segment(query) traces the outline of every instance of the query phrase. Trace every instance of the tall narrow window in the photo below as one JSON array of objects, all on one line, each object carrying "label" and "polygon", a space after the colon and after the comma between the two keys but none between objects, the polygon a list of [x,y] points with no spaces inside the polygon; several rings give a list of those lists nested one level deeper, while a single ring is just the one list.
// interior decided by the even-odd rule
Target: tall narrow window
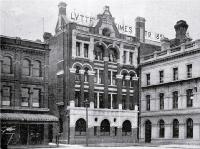
[{"label": "tall narrow window", "polygon": [[31,64],[29,60],[25,59],[24,58],[23,63],[22,74],[26,76],[30,76],[30,71],[31,67],[30,69],[31,65]]},{"label": "tall narrow window", "polygon": [[149,111],[150,111],[150,95],[146,95],[146,110]]},{"label": "tall narrow window", "polygon": [[11,102],[11,87],[9,86],[3,86],[2,91],[2,105],[6,106],[10,106]]},{"label": "tall narrow window", "polygon": [[188,89],[187,91],[186,89],[187,99],[187,107],[192,107],[193,105],[193,98],[194,98],[193,94],[193,90],[192,89]]},{"label": "tall narrow window", "polygon": [[110,70],[109,72],[108,70],[108,85],[111,85],[111,75],[112,75]]},{"label": "tall narrow window", "polygon": [[75,81],[80,81],[81,79],[80,73],[79,70],[80,72],[80,67],[78,65],[76,68],[75,77]]},{"label": "tall narrow window", "polygon": [[160,101],[160,110],[163,110],[164,108],[164,93],[160,93],[159,95]]},{"label": "tall narrow window", "polygon": [[160,83],[163,83],[164,81],[164,71],[159,71]]},{"label": "tall narrow window", "polygon": [[84,57],[87,58],[88,58],[89,45],[88,44],[84,44]]},{"label": "tall narrow window", "polygon": [[111,109],[111,104],[112,98],[112,94],[108,94],[108,108]]},{"label": "tall narrow window", "polygon": [[122,82],[122,86],[126,86],[126,75],[128,74],[124,73],[123,75]]},{"label": "tall narrow window", "polygon": [[116,78],[117,72],[114,72],[113,70],[112,75],[112,85],[116,85]]},{"label": "tall narrow window", "polygon": [[187,128],[187,138],[193,138],[193,121],[190,117],[189,120],[188,118],[186,122]]},{"label": "tall narrow window", "polygon": [[103,93],[99,93],[99,108],[104,108],[105,107],[104,100],[104,94]]},{"label": "tall narrow window", "polygon": [[179,121],[176,119],[174,119],[173,122],[173,138],[178,138],[179,136]]},{"label": "tall narrow window", "polygon": [[39,61],[34,61],[33,64],[33,76],[38,77],[42,76],[41,75],[41,62]]},{"label": "tall narrow window", "polygon": [[80,52],[81,48],[80,49],[81,43],[80,42],[76,42],[76,56],[80,56]]},{"label": "tall narrow window", "polygon": [[21,106],[28,107],[29,106],[30,98],[30,88],[22,88],[21,91]]},{"label": "tall narrow window", "polygon": [[11,74],[12,72],[12,59],[11,58],[6,56],[6,57],[3,58],[2,72],[4,73]]},{"label": "tall narrow window", "polygon": [[[89,92],[84,92],[84,101],[89,101]],[[86,103],[84,105],[86,108]]]},{"label": "tall narrow window", "polygon": [[86,66],[84,74],[84,82],[88,82],[89,80],[89,79],[88,70],[89,70]]},{"label": "tall narrow window", "polygon": [[133,65],[133,52],[130,52],[129,59],[130,64]]},{"label": "tall narrow window", "polygon": [[159,136],[160,138],[164,138],[165,134],[165,124],[163,120],[160,120],[159,123]]},{"label": "tall narrow window", "polygon": [[146,74],[146,79],[147,83],[146,81],[147,85],[150,85],[150,74]]},{"label": "tall narrow window", "polygon": [[131,73],[133,74],[130,74],[130,87],[134,87],[134,82],[133,78],[135,77],[135,74]]},{"label": "tall narrow window", "polygon": [[33,89],[32,102],[32,106],[35,107],[40,107],[40,102],[41,104],[40,100],[41,102],[41,90],[39,89]]},{"label": "tall narrow window", "polygon": [[97,98],[97,93],[94,93],[94,108],[97,108],[97,102],[98,98],[97,100],[98,96]]},{"label": "tall narrow window", "polygon": [[113,98],[112,103],[113,109],[118,109],[117,96],[117,94],[112,94]]},{"label": "tall narrow window", "polygon": [[173,68],[173,78],[174,82],[176,80],[178,80],[178,68],[176,67],[177,68]]},{"label": "tall narrow window", "polygon": [[99,70],[99,84],[103,84],[103,70]]},{"label": "tall narrow window", "polygon": [[178,91],[174,91],[172,94],[173,98],[172,96],[173,100],[173,109],[177,109],[178,107]]},{"label": "tall narrow window", "polygon": [[122,95],[122,109],[126,109],[126,95]]},{"label": "tall narrow window", "polygon": [[97,126],[94,126],[94,136],[97,136]]},{"label": "tall narrow window", "polygon": [[126,51],[124,51],[123,54],[123,62],[125,65],[126,61]]},{"label": "tall narrow window", "polygon": [[94,69],[94,73],[95,71],[94,76],[94,83],[97,83],[98,74],[96,73],[98,73],[97,69]]},{"label": "tall narrow window", "polygon": [[81,99],[80,92],[81,91],[75,91],[75,102],[77,107],[81,107],[81,102],[80,97]]},{"label": "tall narrow window", "polygon": [[192,64],[188,64],[190,65],[187,65],[187,78],[191,78],[192,76]]}]

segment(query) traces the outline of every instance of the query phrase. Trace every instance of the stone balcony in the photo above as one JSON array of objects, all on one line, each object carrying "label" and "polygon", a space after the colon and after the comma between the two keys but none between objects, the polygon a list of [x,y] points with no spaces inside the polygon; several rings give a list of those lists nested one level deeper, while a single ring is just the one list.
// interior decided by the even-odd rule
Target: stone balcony
[{"label": "stone balcony", "polygon": [[172,56],[174,55],[187,53],[187,52],[195,50],[199,48],[200,48],[200,39],[198,40],[194,40],[196,41],[184,43],[176,47],[171,48],[162,50],[160,51],[156,51],[152,54],[143,56],[142,58],[141,56],[141,63],[144,63],[160,59]]}]

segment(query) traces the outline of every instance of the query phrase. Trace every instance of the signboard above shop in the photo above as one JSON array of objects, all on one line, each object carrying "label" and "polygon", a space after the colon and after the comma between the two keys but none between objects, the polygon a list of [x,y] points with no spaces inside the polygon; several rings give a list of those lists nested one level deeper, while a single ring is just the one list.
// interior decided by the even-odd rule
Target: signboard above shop
[{"label": "signboard above shop", "polygon": [[[75,22],[82,25],[89,26],[94,26],[97,21],[98,21],[96,17],[86,15],[78,12],[74,10],[72,11],[70,11],[66,14],[68,14],[68,19],[70,19],[70,21]],[[131,25],[126,25],[123,23],[124,24],[116,23],[116,27],[117,27],[119,32],[123,34],[125,34],[131,36],[135,36],[135,27]],[[165,36],[162,34],[157,33],[149,31],[145,31],[145,39],[146,39],[154,41],[160,42],[160,39]]]}]

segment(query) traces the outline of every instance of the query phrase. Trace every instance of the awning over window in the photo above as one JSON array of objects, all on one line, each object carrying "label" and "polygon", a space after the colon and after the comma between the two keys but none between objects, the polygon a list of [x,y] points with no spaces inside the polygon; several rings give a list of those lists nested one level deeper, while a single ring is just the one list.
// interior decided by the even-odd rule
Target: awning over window
[{"label": "awning over window", "polygon": [[0,120],[10,120],[23,121],[27,121],[42,122],[57,122],[58,120],[58,118],[52,115],[44,114],[32,114],[16,113],[0,113]]}]

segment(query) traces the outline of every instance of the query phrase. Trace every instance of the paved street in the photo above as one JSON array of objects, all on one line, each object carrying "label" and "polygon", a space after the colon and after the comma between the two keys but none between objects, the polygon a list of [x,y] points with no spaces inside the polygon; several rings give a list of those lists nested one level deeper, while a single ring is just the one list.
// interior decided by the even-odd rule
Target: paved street
[{"label": "paved street", "polygon": [[[55,149],[53,148],[58,149],[86,149],[86,148],[93,149],[97,149],[95,148],[102,149],[106,148],[111,149],[122,149],[120,148],[127,149],[200,149],[200,145],[177,145],[173,144],[169,145],[154,145],[150,144],[146,145],[148,144],[140,145],[141,144],[135,145],[126,146],[114,147],[106,147],[105,143],[104,145],[95,146],[89,145],[91,146],[87,147],[83,145],[72,145],[60,144],[58,148],[54,146],[56,145],[54,144],[53,144],[48,148]],[[111,146],[115,146],[113,145],[111,144]],[[44,149],[46,149],[45,147]]]}]

